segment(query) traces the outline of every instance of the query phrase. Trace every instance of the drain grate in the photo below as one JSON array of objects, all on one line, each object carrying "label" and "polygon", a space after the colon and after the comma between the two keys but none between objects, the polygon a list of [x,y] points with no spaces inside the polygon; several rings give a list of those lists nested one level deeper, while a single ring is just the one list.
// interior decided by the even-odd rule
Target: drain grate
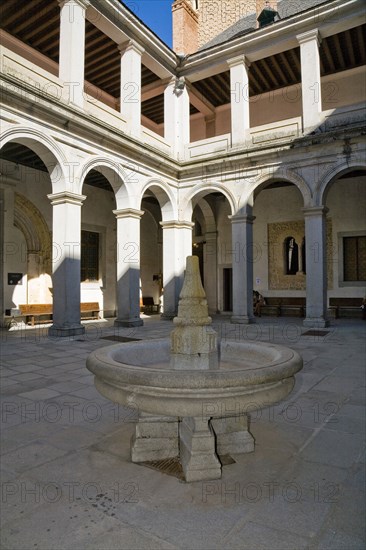
[{"label": "drain grate", "polygon": [[150,461],[139,463],[142,465],[158,471],[165,474],[172,476],[184,481],[184,477],[183,470],[178,457],[170,458],[154,461]]},{"label": "drain grate", "polygon": [[125,342],[140,341],[141,339],[132,338],[128,337],[114,335],[110,336],[107,336],[99,338],[101,339],[118,342]]},{"label": "drain grate", "polygon": [[302,336],[324,336],[330,333],[328,332],[330,331],[325,330],[311,329],[313,330],[309,330],[303,333]]},{"label": "drain grate", "polygon": [[[182,467],[180,462],[179,457],[174,457],[161,460],[154,461],[150,461],[139,463],[140,464],[160,472],[177,478],[184,481],[184,475]],[[224,466],[234,464],[235,460],[231,456],[227,454],[228,455],[220,455],[219,459],[223,467]]]}]

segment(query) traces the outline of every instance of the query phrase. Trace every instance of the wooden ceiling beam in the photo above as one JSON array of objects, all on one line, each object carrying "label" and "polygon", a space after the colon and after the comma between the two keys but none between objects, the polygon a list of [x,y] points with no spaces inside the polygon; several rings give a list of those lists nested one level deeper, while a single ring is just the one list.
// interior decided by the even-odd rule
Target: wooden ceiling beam
[{"label": "wooden ceiling beam", "polygon": [[286,54],[288,52],[282,52],[278,55],[280,55],[282,61],[292,80],[293,81],[288,84],[291,84],[296,83],[298,80],[293,71],[287,59]]},{"label": "wooden ceiling beam", "polygon": [[211,115],[215,113],[215,106],[200,92],[191,84],[189,84],[188,88],[190,103],[200,112],[206,116]]},{"label": "wooden ceiling beam", "polygon": [[275,55],[271,57],[273,64],[275,68],[279,74],[281,79],[282,79],[282,83],[284,86],[288,84],[288,80],[285,75],[277,60],[277,56]]},{"label": "wooden ceiling beam", "polygon": [[339,68],[344,69],[345,67],[345,61],[343,56],[342,49],[340,44],[339,35],[334,35],[333,37],[339,62],[341,67]]},{"label": "wooden ceiling beam", "polygon": [[[32,38],[41,32],[48,27],[52,27],[52,29],[59,18],[53,17],[55,18],[49,19],[42,24],[32,28],[32,29],[27,32],[23,33],[22,38],[25,41],[31,40]],[[42,40],[44,38],[43,34],[42,36]]]},{"label": "wooden ceiling beam", "polygon": [[354,67],[356,65],[354,52],[352,38],[351,39],[351,34],[349,30],[347,30],[346,32],[345,30],[345,35],[347,46],[347,50],[349,54],[351,65]]},{"label": "wooden ceiling beam", "polygon": [[[39,38],[31,42],[33,47],[41,48],[44,47],[41,45],[45,44],[50,41],[50,39],[56,36],[58,37],[59,35],[59,28],[58,26],[54,29],[50,30],[50,32],[46,34],[44,34]],[[56,46],[56,40],[52,40],[54,41],[52,43],[48,45],[48,49],[50,49]],[[57,41],[57,48],[58,46],[58,39]]]},{"label": "wooden ceiling beam", "polygon": [[361,58],[363,63],[365,62],[366,53],[365,50],[365,42],[361,26],[360,26],[358,27],[357,28],[357,35],[359,46]]},{"label": "wooden ceiling beam", "polygon": [[326,58],[331,69],[331,72],[335,72],[335,67],[332,55],[329,48],[328,39],[324,39],[326,40],[323,40],[322,45]]},{"label": "wooden ceiling beam", "polygon": [[[278,80],[275,76],[273,72],[270,67],[269,62],[266,60],[269,58],[266,58],[261,61],[268,75],[273,82],[276,88],[280,87],[279,84]],[[272,56],[268,59],[271,59],[272,61],[273,56]]]}]

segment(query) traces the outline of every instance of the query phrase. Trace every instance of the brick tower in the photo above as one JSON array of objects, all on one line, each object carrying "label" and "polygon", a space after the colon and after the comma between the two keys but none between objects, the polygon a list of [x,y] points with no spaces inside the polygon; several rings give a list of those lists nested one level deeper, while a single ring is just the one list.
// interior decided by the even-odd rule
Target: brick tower
[{"label": "brick tower", "polygon": [[189,54],[194,52],[208,42],[242,18],[255,13],[257,18],[265,6],[267,5],[276,10],[277,1],[255,0],[175,0],[172,6],[173,22],[173,48],[177,53],[184,54]]}]

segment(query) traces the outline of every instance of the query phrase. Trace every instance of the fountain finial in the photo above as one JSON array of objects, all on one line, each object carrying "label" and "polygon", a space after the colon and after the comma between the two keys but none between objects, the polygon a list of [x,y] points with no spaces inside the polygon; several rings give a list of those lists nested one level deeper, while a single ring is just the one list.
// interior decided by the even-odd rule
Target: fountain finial
[{"label": "fountain finial", "polygon": [[176,327],[171,334],[171,367],[177,369],[205,369],[218,368],[218,362],[217,333],[209,326],[213,321],[208,315],[208,307],[205,293],[200,277],[198,257],[194,256],[188,256],[186,262],[186,271],[178,308],[178,314],[173,321]]}]

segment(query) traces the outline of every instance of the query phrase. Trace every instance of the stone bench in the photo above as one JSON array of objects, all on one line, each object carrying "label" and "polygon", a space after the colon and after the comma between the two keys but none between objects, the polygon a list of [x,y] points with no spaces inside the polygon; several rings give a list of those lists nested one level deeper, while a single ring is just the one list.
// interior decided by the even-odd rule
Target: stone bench
[{"label": "stone bench", "polygon": [[265,297],[266,305],[261,306],[261,314],[269,315],[282,316],[294,316],[305,317],[306,301],[306,297]]},{"label": "stone bench", "polygon": [[329,298],[329,304],[328,313],[330,317],[337,319],[341,317],[358,318],[363,318],[363,312],[361,308],[362,298]]}]

